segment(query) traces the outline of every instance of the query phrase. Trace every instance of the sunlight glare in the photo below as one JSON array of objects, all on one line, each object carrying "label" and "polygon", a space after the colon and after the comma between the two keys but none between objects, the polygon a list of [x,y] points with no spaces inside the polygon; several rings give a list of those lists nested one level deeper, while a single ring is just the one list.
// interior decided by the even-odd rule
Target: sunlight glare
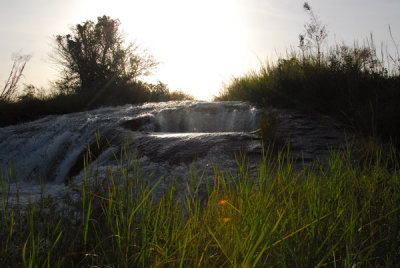
[{"label": "sunlight glare", "polygon": [[[93,5],[108,15],[121,20],[121,26],[125,33],[128,41],[136,41],[144,46],[161,63],[157,73],[149,79],[159,80],[167,84],[171,90],[182,90],[193,95],[198,99],[209,100],[213,95],[217,95],[222,86],[222,82],[230,79],[232,75],[238,75],[248,70],[249,63],[248,58],[252,56],[246,49],[246,34],[241,23],[241,18],[236,1],[222,0],[215,1],[211,0],[196,1],[174,0],[167,1],[159,0],[137,1],[125,1],[119,0],[111,1],[95,1],[91,0]],[[89,16],[100,16],[93,14]]]}]

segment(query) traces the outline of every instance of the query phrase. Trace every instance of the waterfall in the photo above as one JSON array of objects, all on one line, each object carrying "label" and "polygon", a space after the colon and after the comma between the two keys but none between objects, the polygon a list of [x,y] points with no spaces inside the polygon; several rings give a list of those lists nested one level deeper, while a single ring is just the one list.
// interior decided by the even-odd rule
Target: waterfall
[{"label": "waterfall", "polygon": [[[162,177],[163,181],[157,186],[161,190],[167,188],[171,179],[185,182],[193,176],[192,170],[200,171],[203,176],[202,183],[213,180],[215,174],[213,166],[230,174],[237,172],[237,162],[238,152],[246,154],[250,164],[249,169],[256,173],[262,150],[261,139],[254,131],[263,111],[244,102],[202,102],[186,101],[182,102],[148,103],[141,105],[128,105],[117,107],[106,107],[90,111],[56,116],[48,116],[31,122],[0,128],[0,167],[1,177],[11,180],[10,189],[19,193],[20,199],[34,200],[40,197],[43,184],[47,193],[54,197],[60,196],[69,189],[71,183],[78,184],[82,182],[85,175],[83,161],[83,157],[89,145],[93,153],[92,161],[87,168],[88,176],[95,176],[108,180],[110,171],[120,171],[118,159],[124,147],[139,163],[141,176],[153,183]],[[284,140],[290,142],[290,156],[297,161],[300,169],[304,163],[327,159],[330,150],[339,148],[345,143],[344,135],[335,122],[324,117],[287,109],[275,109],[277,116],[277,134]],[[185,191],[184,182],[179,186]],[[17,180],[19,186],[14,185]]]},{"label": "waterfall", "polygon": [[36,186],[47,182],[49,190],[52,185],[58,190],[64,185],[68,176],[73,176],[75,181],[82,178],[82,155],[89,144],[94,144],[99,136],[110,140],[108,149],[103,150],[91,165],[100,173],[116,164],[112,151],[118,152],[125,141],[129,139],[129,146],[140,158],[143,172],[163,176],[167,174],[176,174],[173,176],[186,176],[194,162],[204,164],[215,161],[228,166],[234,165],[231,152],[245,148],[260,148],[260,139],[250,132],[257,129],[257,122],[262,113],[259,109],[243,102],[186,102],[149,103],[142,105],[127,105],[119,107],[106,107],[90,111],[56,116],[48,116],[31,122],[0,128],[0,171],[11,173],[11,177],[23,183]]},{"label": "waterfall", "polygon": [[257,129],[257,119],[260,115],[260,110],[243,103],[230,102],[226,103],[196,103],[190,102],[166,107],[145,115],[140,115],[125,122],[126,126],[136,130],[140,129],[155,132],[180,133],[186,133],[195,132],[199,133],[222,132],[249,132]]}]

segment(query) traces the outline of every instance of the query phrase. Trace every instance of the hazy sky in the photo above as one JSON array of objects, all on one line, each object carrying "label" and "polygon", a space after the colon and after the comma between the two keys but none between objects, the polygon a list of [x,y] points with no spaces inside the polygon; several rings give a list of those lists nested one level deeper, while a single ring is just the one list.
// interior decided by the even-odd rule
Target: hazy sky
[{"label": "hazy sky", "polygon": [[[169,85],[170,90],[183,90],[200,99],[210,99],[212,95],[217,95],[223,84],[233,76],[242,74],[252,69],[257,69],[260,61],[273,60],[279,55],[284,55],[286,50],[298,46],[298,35],[304,31],[304,26],[308,18],[302,7],[304,0],[129,0],[71,0],[67,1],[45,0],[2,0],[0,15],[0,87],[1,89],[12,65],[11,57],[13,53],[31,54],[32,58],[27,64],[22,83],[30,83],[38,86],[49,87],[49,82],[57,79],[58,69],[49,56],[53,51],[54,35],[69,33],[71,27],[89,19],[95,21],[98,16],[107,15],[113,18],[119,18],[127,41],[135,41],[148,50],[161,64],[151,80],[159,80]],[[393,49],[393,44],[388,33],[388,25],[391,25],[394,36],[400,44],[400,0],[313,0],[309,2],[313,10],[327,26],[329,43],[344,42],[350,45],[357,39],[360,44],[372,33],[377,44],[384,43]]]}]

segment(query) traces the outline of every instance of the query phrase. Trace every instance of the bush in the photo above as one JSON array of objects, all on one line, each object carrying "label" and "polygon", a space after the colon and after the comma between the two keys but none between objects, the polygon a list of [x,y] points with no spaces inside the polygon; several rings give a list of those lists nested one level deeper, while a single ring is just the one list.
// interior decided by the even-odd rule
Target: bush
[{"label": "bush", "polygon": [[177,101],[190,100],[194,100],[194,97],[182,91],[172,91],[174,92],[170,92],[169,96],[169,100],[172,101]]}]

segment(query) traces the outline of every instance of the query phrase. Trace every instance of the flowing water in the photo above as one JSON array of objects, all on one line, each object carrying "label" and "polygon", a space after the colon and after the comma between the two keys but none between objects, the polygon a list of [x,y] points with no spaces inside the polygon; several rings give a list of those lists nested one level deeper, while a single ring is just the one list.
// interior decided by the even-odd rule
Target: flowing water
[{"label": "flowing water", "polygon": [[213,165],[221,169],[232,171],[237,167],[234,152],[242,151],[249,154],[262,152],[260,138],[251,132],[257,129],[257,122],[262,114],[261,110],[247,104],[239,102],[209,103],[199,102],[169,102],[167,103],[151,103],[139,106],[129,105],[118,107],[109,107],[85,112],[56,116],[48,116],[32,122],[0,128],[0,170],[14,181],[18,181],[21,198],[26,201],[39,198],[44,185],[47,194],[58,197],[68,189],[70,183],[80,183],[84,177],[83,156],[89,144],[96,151],[98,141],[103,144],[102,149],[97,152],[87,170],[99,177],[106,177],[110,169],[119,170],[118,166],[120,153],[123,148],[133,153],[140,165],[140,175],[154,182],[164,175],[159,191],[166,187],[171,179],[185,181],[192,175],[195,169],[209,177],[214,177]]},{"label": "flowing water", "polygon": [[[118,107],[108,107],[90,111],[57,116],[48,116],[38,120],[0,129],[0,170],[4,176],[11,179],[10,190],[14,192],[18,191],[22,203],[39,198],[44,187],[47,194],[60,199],[74,185],[82,183],[85,174],[83,162],[85,153],[89,145],[93,154],[92,160],[87,169],[87,177],[108,178],[110,170],[118,173],[121,153],[124,149],[129,152],[129,159],[138,159],[139,175],[153,183],[163,178],[156,191],[163,191],[172,180],[176,180],[183,193],[187,181],[193,178],[193,174],[204,175],[203,184],[213,180],[216,167],[227,174],[235,175],[237,171],[237,161],[241,160],[240,152],[245,154],[250,161],[250,172],[257,172],[258,163],[261,159],[262,146],[260,137],[255,132],[259,120],[263,114],[262,110],[242,102],[169,102],[165,103],[150,103],[142,105],[129,105]],[[310,162],[317,158],[323,159],[329,154],[328,147],[337,148],[343,144],[343,135],[329,119],[290,110],[274,110],[278,115],[278,134],[291,144],[291,154],[295,158]]]}]

